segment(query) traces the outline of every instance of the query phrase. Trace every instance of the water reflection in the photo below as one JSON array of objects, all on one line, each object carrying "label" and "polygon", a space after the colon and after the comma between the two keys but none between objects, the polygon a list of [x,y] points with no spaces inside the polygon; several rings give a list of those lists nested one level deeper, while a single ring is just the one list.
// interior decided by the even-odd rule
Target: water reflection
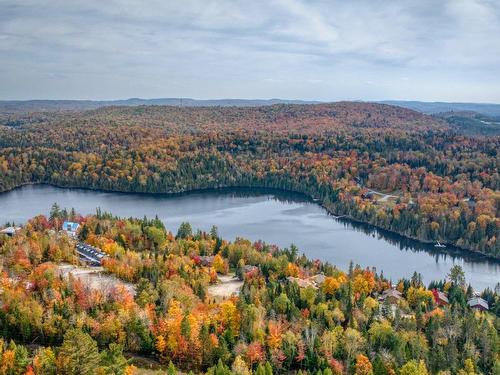
[{"label": "water reflection", "polygon": [[171,231],[176,231],[181,222],[188,221],[195,227],[208,232],[214,223],[223,237],[232,240],[238,236],[286,247],[293,243],[310,258],[327,261],[347,270],[351,260],[363,266],[373,267],[396,280],[401,277],[409,277],[416,271],[422,274],[426,282],[444,278],[453,264],[459,264],[464,268],[467,280],[476,288],[494,287],[500,279],[500,262],[454,248],[437,249],[431,244],[424,244],[372,226],[329,215],[325,210],[302,194],[264,189],[236,189],[188,193],[175,196],[115,193],[74,189],[63,189],[40,185],[25,187],[0,195],[0,222],[13,221],[21,223],[33,216],[42,213],[47,215],[53,202],[68,208],[74,207],[78,212],[85,214],[94,213],[97,207],[122,217],[158,216]]},{"label": "water reflection", "polygon": [[[393,232],[378,228],[372,225],[356,221],[343,217],[337,217],[331,214],[325,209],[322,208],[325,214],[348,229],[383,240],[403,251],[419,252],[422,251],[426,252],[433,256],[436,262],[450,259],[453,260],[462,259],[471,262],[482,262],[489,259],[484,255],[463,250],[449,245],[445,248],[437,249],[433,243],[425,243],[411,239],[405,237]],[[264,195],[270,195],[269,199],[288,204],[300,202],[306,204],[315,204],[312,200],[304,194],[273,189],[263,189],[234,188],[217,191],[210,190],[211,193],[217,193],[228,194],[234,197],[256,197]],[[494,263],[500,266],[500,262],[490,259]]]}]

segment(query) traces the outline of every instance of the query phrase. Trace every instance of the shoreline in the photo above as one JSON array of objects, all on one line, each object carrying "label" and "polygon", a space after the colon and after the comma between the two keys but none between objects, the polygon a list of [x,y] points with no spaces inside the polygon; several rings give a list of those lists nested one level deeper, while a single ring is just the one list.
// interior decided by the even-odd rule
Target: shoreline
[{"label": "shoreline", "polygon": [[[231,186],[224,186],[213,188],[202,188],[192,189],[176,192],[164,192],[160,193],[152,192],[139,192],[98,188],[75,186],[67,186],[50,183],[40,182],[26,182],[7,190],[0,191],[0,195],[8,193],[27,186],[47,186],[61,189],[78,190],[102,193],[160,197],[171,198],[186,196],[194,194],[217,193],[245,192],[254,193],[253,195],[278,193],[294,195],[306,202],[317,205],[323,209],[327,214],[337,220],[364,227],[368,229],[375,230],[382,234],[396,236],[399,241],[405,240],[414,242],[422,246],[431,246],[435,241],[428,241],[420,239],[401,233],[380,227],[370,223],[359,220],[348,215],[339,215],[326,207],[321,200],[315,198],[306,193],[302,192],[278,188],[259,186],[243,186],[239,185]],[[451,255],[454,253],[463,257],[465,254],[476,259],[485,259],[500,264],[500,258],[485,254],[475,250],[457,246],[445,241],[440,242],[446,245],[445,251],[428,249],[421,249],[430,253]]]}]

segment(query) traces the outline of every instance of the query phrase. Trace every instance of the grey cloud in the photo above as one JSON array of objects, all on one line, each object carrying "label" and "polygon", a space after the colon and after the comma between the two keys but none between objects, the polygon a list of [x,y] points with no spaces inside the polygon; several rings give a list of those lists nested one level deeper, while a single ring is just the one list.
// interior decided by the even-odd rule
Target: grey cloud
[{"label": "grey cloud", "polygon": [[500,101],[500,7],[499,1],[473,0],[403,0],[395,2],[382,0],[336,1],[279,0],[269,1],[244,1],[186,0],[181,2],[165,0],[62,1],[0,0],[0,82],[0,98],[104,98],[186,96],[205,98],[224,97],[279,97],[330,100],[347,99],[410,99],[478,101]]}]

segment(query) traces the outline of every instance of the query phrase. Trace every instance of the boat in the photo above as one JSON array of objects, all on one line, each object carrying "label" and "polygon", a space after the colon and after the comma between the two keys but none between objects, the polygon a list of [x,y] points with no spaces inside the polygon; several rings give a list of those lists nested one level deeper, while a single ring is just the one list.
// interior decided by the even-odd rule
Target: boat
[{"label": "boat", "polygon": [[446,245],[445,244],[441,244],[438,240],[437,243],[433,246],[440,248],[446,248]]}]

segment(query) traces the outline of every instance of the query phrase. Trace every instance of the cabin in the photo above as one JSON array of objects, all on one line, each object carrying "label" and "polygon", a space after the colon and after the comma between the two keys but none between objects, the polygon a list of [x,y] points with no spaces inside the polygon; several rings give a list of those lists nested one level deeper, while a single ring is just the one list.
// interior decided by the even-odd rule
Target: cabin
[{"label": "cabin", "polygon": [[471,298],[467,303],[471,308],[481,311],[485,311],[489,310],[489,307],[487,301],[479,297],[473,297],[475,298]]},{"label": "cabin", "polygon": [[81,224],[79,224],[75,222],[65,221],[62,226],[62,230],[66,232],[69,235],[73,237],[76,237],[77,231],[80,225]]},{"label": "cabin", "polygon": [[367,199],[373,200],[374,198],[374,193],[371,191],[370,191],[363,193],[361,196],[362,198]]},{"label": "cabin", "polygon": [[446,294],[436,289],[433,289],[432,291],[434,299],[434,302],[439,306],[444,306],[449,304],[449,301]]},{"label": "cabin", "polygon": [[256,266],[252,265],[245,265],[243,269],[244,274],[255,273],[257,273],[259,270],[260,269]]},{"label": "cabin", "polygon": [[326,278],[324,274],[322,273],[318,274],[317,274],[309,278],[309,280],[313,282],[318,286],[322,285],[324,282]]},{"label": "cabin", "polygon": [[316,283],[308,279],[302,279],[290,276],[286,279],[291,283],[297,283],[300,288],[305,288],[310,287],[314,289],[318,289],[318,286],[317,288]]},{"label": "cabin", "polygon": [[199,259],[201,265],[206,267],[210,267],[213,265],[215,256],[200,256]]},{"label": "cabin", "polygon": [[1,230],[0,229],[0,234],[4,234],[9,236],[11,237],[15,235],[17,231],[18,231],[22,228],[18,227],[16,227],[10,226],[5,228]]},{"label": "cabin", "polygon": [[394,304],[396,303],[403,298],[402,293],[397,290],[397,289],[392,288],[390,289],[385,290],[379,298],[380,301],[386,301],[386,299],[389,303]]}]

